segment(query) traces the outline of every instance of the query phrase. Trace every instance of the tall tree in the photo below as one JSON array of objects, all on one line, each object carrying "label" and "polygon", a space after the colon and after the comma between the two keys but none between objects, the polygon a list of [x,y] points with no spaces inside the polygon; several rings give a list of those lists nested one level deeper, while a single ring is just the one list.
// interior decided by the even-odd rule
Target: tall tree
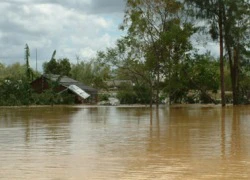
[{"label": "tall tree", "polygon": [[250,5],[249,0],[236,0],[232,1],[226,1],[223,10],[223,23],[225,31],[225,45],[229,61],[231,80],[233,95],[233,104],[236,105],[240,103],[240,82],[241,60],[244,54],[249,46],[249,40],[250,27],[249,23],[250,13]]},{"label": "tall tree", "polygon": [[55,59],[56,54],[56,50],[54,50],[51,57],[51,60]]},{"label": "tall tree", "polygon": [[246,51],[246,42],[249,41],[249,37],[246,37],[249,32],[249,17],[250,5],[249,0],[213,0],[209,1],[191,0],[185,0],[186,2],[191,4],[195,6],[196,10],[195,15],[200,18],[201,18],[210,23],[210,32],[214,40],[217,40],[219,36],[220,50],[220,56],[221,88],[221,92],[222,106],[226,105],[225,104],[224,89],[224,64],[223,60],[224,56],[224,49],[226,50],[229,61],[231,78],[232,89],[233,93],[233,103],[238,105],[239,101],[239,91],[240,81],[239,77],[240,65],[240,52]]},{"label": "tall tree", "polygon": [[26,44],[25,47],[25,54],[26,68],[26,75],[29,82],[32,78],[32,71],[29,64],[30,52],[28,44]]},{"label": "tall tree", "polygon": [[211,35],[214,40],[218,38],[219,36],[219,40],[220,48],[219,46],[220,52],[220,78],[221,84],[220,82],[221,90],[221,102],[222,106],[225,106],[225,85],[224,78],[224,41],[223,20],[223,14],[224,0],[214,0],[208,1],[194,0],[185,0],[185,2],[192,5],[191,7],[194,11],[194,15],[197,17],[206,21],[210,24],[210,31]]},{"label": "tall tree", "polygon": [[103,64],[109,64],[113,69],[112,78],[120,78],[128,80],[130,80],[137,85],[145,87],[149,89],[150,98],[149,96],[150,101],[150,105],[152,108],[153,101],[153,97],[154,85],[153,83],[155,80],[154,74],[151,68],[142,60],[140,60],[144,58],[143,53],[139,53],[141,49],[137,46],[136,47],[137,41],[130,37],[125,37],[123,38],[118,40],[117,42],[117,46],[113,48],[110,48],[103,52],[99,52],[98,55],[98,61],[103,62]]},{"label": "tall tree", "polygon": [[[193,30],[191,24],[182,22],[180,14],[183,7],[181,1],[171,0],[146,0],[142,1],[134,0],[128,0],[123,25],[120,27],[123,29],[127,29],[128,34],[128,38],[130,38],[130,42],[131,50],[137,50],[134,54],[142,53],[144,57],[137,61],[146,61],[150,66],[153,77],[155,77],[153,84],[156,90],[156,103],[158,107],[159,102],[160,82],[162,76],[173,75],[170,71],[171,64],[178,64],[180,58],[185,52],[190,50],[191,46],[188,40],[191,35]],[[187,35],[179,38],[180,33]],[[177,54],[180,56],[177,59]],[[179,33],[177,36],[177,31]]]}]

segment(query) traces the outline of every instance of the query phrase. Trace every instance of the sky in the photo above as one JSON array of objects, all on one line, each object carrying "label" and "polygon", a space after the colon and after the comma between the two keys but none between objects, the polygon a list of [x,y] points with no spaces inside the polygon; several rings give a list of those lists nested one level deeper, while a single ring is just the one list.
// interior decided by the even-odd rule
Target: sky
[{"label": "sky", "polygon": [[124,0],[0,0],[0,11],[2,15],[0,18],[0,62],[7,65],[18,62],[22,64],[25,63],[24,58],[24,52],[25,44],[28,44],[30,51],[30,64],[32,68],[36,69],[36,58],[37,62],[38,70],[42,71],[42,64],[50,59],[54,50],[57,50],[56,59],[67,57],[73,63],[77,62],[76,57],[79,57],[81,61],[88,60],[95,56],[97,51],[104,50],[108,47],[112,47],[123,32],[119,30],[118,26],[122,23],[125,4]]},{"label": "sky", "polygon": [[[30,64],[33,69],[36,69],[36,58],[38,70],[42,72],[42,64],[50,59],[54,50],[57,50],[56,59],[62,58],[66,58],[70,59],[71,63],[77,63],[77,56],[83,61],[87,61],[95,56],[97,51],[105,50],[108,47],[114,46],[116,41],[124,32],[120,31],[118,27],[122,23],[123,19],[125,4],[125,0],[0,0],[0,11],[2,15],[0,18],[0,62],[7,65],[18,62],[21,64],[25,64],[24,53],[25,44],[28,44],[30,51]],[[211,50],[214,54],[218,53],[218,47],[209,42],[201,42],[193,40],[194,44],[202,51]]]}]

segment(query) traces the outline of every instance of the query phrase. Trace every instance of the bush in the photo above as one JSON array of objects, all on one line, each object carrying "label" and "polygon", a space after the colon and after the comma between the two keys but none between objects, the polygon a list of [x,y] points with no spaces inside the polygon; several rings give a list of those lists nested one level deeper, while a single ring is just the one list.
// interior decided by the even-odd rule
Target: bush
[{"label": "bush", "polygon": [[136,102],[136,98],[137,98],[134,92],[128,91],[120,91],[119,93],[118,91],[117,98],[119,99],[121,104],[135,104]]},{"label": "bush", "polygon": [[6,79],[1,82],[0,83],[0,94],[1,98],[0,103],[1,106],[12,106],[25,105],[29,105],[30,103],[30,97],[31,91],[29,83],[27,81],[23,80]]},{"label": "bush", "polygon": [[151,103],[150,102],[151,97],[150,93],[150,89],[143,85],[137,85],[132,89],[134,89],[136,96],[136,103],[147,104]]},{"label": "bush", "polygon": [[32,100],[33,104],[40,105],[46,105],[63,104],[74,104],[75,100],[75,96],[72,94],[68,94],[67,92],[60,94],[53,92],[51,91],[53,90],[47,90],[40,94],[34,93],[32,95]]},{"label": "bush", "polygon": [[99,100],[100,101],[108,101],[110,96],[109,94],[101,94],[98,96]]}]

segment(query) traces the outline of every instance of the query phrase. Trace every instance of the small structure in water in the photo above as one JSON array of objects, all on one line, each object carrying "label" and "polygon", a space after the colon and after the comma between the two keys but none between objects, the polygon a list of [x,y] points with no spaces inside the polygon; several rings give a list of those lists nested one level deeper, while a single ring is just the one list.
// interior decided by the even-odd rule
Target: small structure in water
[{"label": "small structure in water", "polygon": [[45,74],[43,75],[32,82],[31,81],[31,85],[33,89],[36,93],[42,93],[46,90],[50,89],[52,85],[53,86],[54,86],[53,90],[57,93],[61,93],[66,92],[72,94],[74,94],[75,99],[75,103],[81,104],[83,103],[87,103],[96,104],[97,102],[98,97],[98,93],[97,89],[95,89],[84,84],[80,82],[66,76],[63,76],[51,74]]}]

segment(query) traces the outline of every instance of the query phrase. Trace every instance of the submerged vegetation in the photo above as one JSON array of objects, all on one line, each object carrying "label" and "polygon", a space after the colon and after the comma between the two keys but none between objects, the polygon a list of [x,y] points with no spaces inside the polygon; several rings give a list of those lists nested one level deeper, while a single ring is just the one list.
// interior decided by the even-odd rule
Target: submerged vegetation
[{"label": "submerged vegetation", "polygon": [[[100,101],[114,95],[123,103],[128,104],[138,103],[143,104],[178,103],[221,103],[224,107],[225,103],[242,104],[248,103],[250,99],[250,51],[249,25],[250,13],[249,0],[219,0],[211,1],[189,0],[182,1],[170,0],[127,0],[126,8],[123,22],[119,28],[127,33],[117,41],[116,46],[97,53],[95,58],[85,61],[78,59],[76,64],[72,64],[68,58],[56,59],[56,51],[54,51],[50,60],[43,65],[43,73],[50,74],[66,75],[85,84],[98,89]],[[55,93],[52,88],[41,94],[35,94],[30,86],[30,82],[40,75],[29,66],[29,48],[26,44],[25,49],[25,65],[15,64],[7,66],[0,63],[0,105],[15,105],[73,103],[66,95]],[[207,51],[202,54],[192,45],[193,37],[198,36],[202,39],[201,34],[210,35],[212,41],[219,43],[220,57],[214,57]],[[106,83],[113,80],[126,80],[132,82],[128,84],[120,84],[112,88]],[[196,24],[206,24],[200,27]]]}]

